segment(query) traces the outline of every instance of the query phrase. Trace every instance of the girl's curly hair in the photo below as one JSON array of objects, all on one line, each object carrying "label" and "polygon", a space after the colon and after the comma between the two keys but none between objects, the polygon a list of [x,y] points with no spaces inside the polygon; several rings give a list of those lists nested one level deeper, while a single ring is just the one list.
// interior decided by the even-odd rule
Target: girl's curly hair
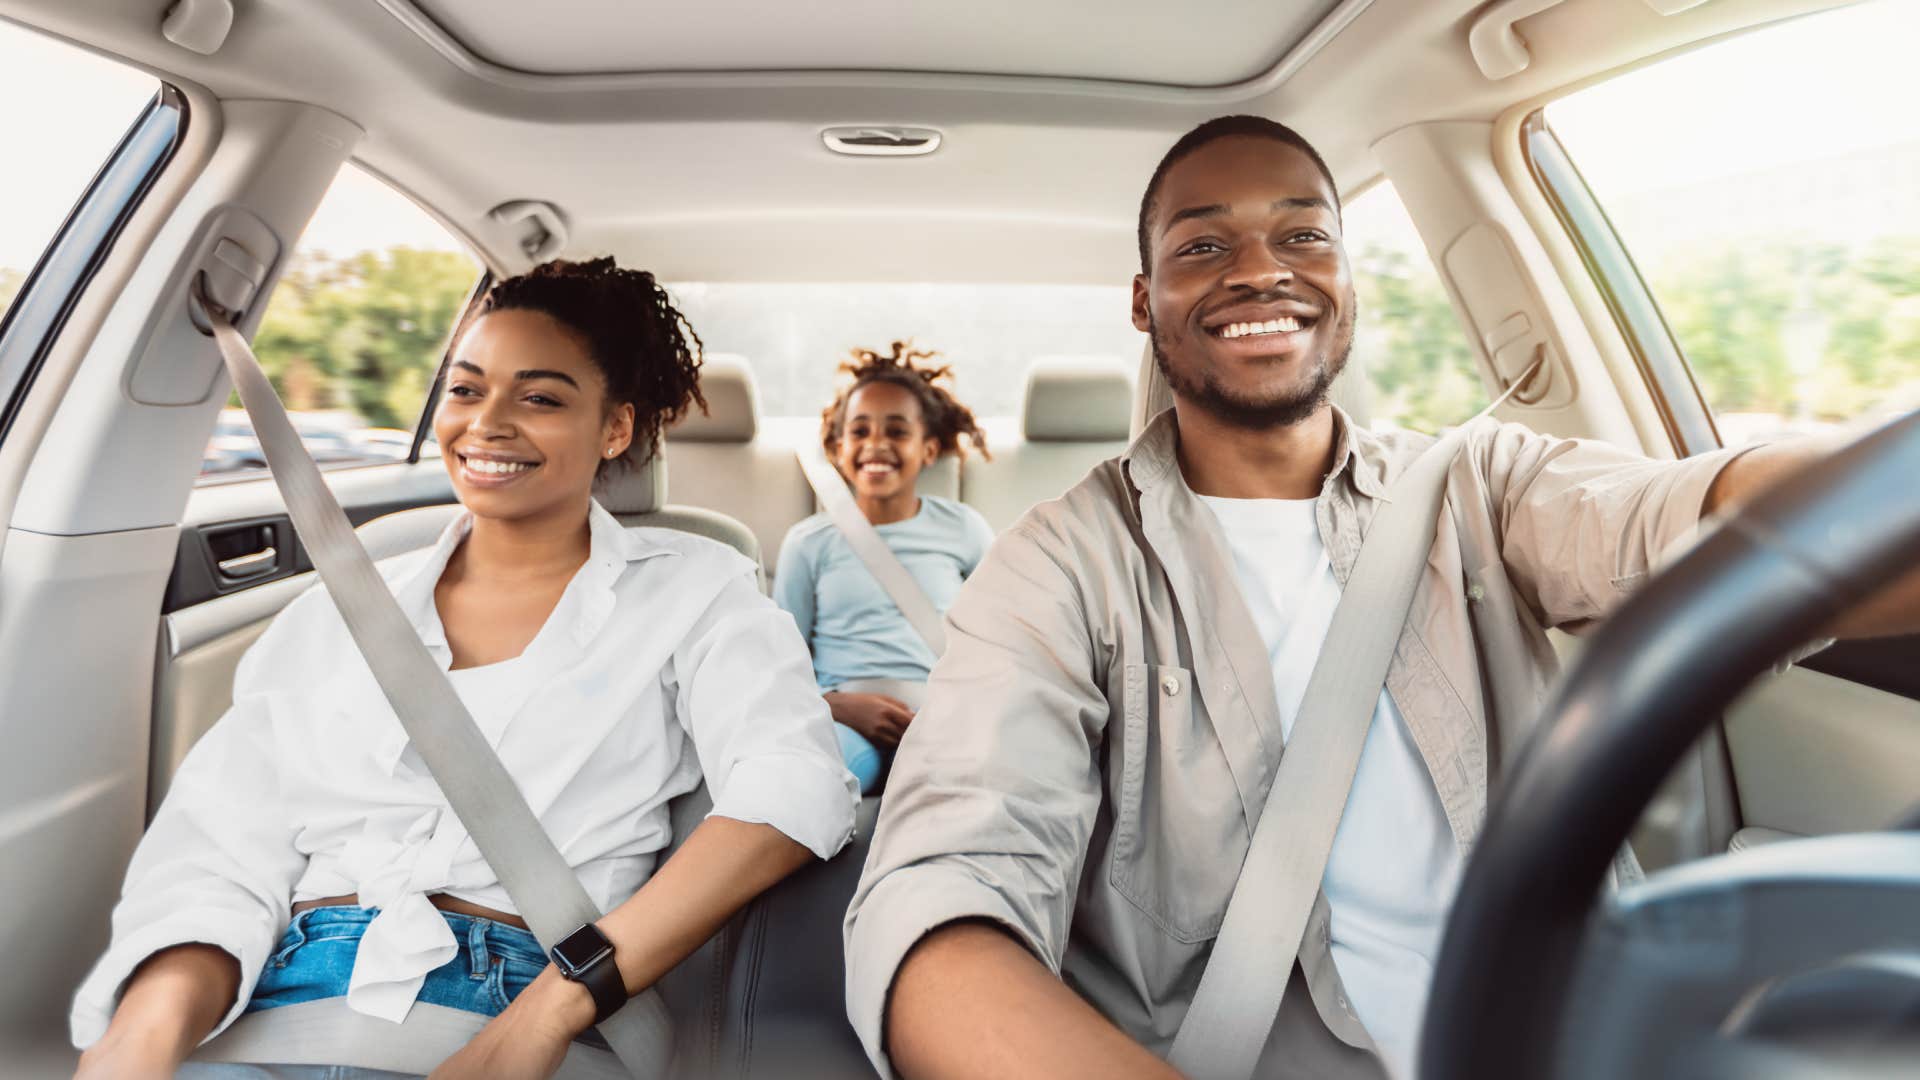
[{"label": "girl's curly hair", "polygon": [[927,360],[939,355],[936,351],[913,348],[911,341],[893,341],[889,355],[862,348],[851,349],[851,357],[840,365],[839,372],[852,376],[852,381],[838,392],[832,403],[822,413],[821,441],[830,459],[837,455],[848,404],[855,391],[867,385],[884,381],[910,390],[919,402],[929,435],[938,441],[941,455],[954,454],[965,458],[969,443],[983,458],[991,460],[985,437],[970,409],[959,402],[942,382],[952,380],[950,366],[917,365],[916,361]]},{"label": "girl's curly hair", "polygon": [[656,454],[663,430],[682,417],[693,404],[705,412],[707,405],[699,387],[702,341],[651,272],[618,267],[611,256],[579,262],[553,260],[493,285],[474,309],[467,324],[496,311],[522,310],[542,312],[577,334],[606,381],[609,408],[624,401],[635,406],[635,435],[626,453],[600,465],[603,473],[611,466],[629,467]]}]

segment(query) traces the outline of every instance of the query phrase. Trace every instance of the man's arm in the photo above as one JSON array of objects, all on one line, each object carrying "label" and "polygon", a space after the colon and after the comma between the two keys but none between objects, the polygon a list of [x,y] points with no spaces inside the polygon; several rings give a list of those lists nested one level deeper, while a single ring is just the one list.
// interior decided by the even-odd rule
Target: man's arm
[{"label": "man's arm", "polygon": [[[1759,446],[1733,459],[1715,478],[1706,495],[1703,509],[1706,516],[1730,514],[1767,490],[1837,450],[1846,440],[1823,437]],[[1920,633],[1920,566],[1916,568],[1840,618],[1829,631],[1833,637],[1852,638]]]},{"label": "man's arm", "polygon": [[965,921],[947,924],[926,935],[909,953],[894,983],[887,1027],[892,1060],[899,1074],[918,1080],[976,1077],[1091,1078],[1125,1077],[1178,1079],[1178,1072],[1119,1031],[1005,932],[987,923]]},{"label": "man's arm", "polygon": [[[1562,626],[1604,617],[1709,515],[1731,515],[1766,489],[1845,444],[1844,438],[1822,437],[1702,454],[1678,461],[1654,461],[1598,441],[1547,437],[1509,423],[1474,439],[1471,452],[1479,455],[1495,506],[1505,567],[1522,597],[1547,626]],[[1840,620],[1828,633],[1849,637],[1920,632],[1920,575],[1910,574]]]},{"label": "man's arm", "polygon": [[[1054,971],[1065,952],[1074,899],[1102,792],[1098,755],[1109,716],[1104,684],[1096,678],[1110,659],[1095,648],[1076,580],[1065,568],[1060,539],[1043,527],[1025,521],[999,540],[962,589],[948,616],[949,646],[933,673],[927,702],[901,742],[866,868],[847,919],[848,1012],[854,1027],[882,1074],[893,1076],[895,1052],[907,1053],[902,1071],[913,1077],[990,1077],[1073,1074],[1056,1056],[1067,1047],[1105,1046],[1136,1066],[1152,1062],[1143,1050],[1128,1059],[1126,1038],[1074,995]],[[1127,1067],[1085,1074],[1128,1075],[1141,1070]]]}]

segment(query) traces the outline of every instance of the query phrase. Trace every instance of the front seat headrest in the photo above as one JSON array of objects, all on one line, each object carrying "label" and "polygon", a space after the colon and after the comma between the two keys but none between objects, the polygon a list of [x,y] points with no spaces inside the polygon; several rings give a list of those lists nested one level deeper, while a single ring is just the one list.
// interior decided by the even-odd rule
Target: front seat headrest
[{"label": "front seat headrest", "polygon": [[667,437],[676,442],[702,442],[723,443],[752,441],[757,433],[757,390],[751,369],[744,358],[735,354],[706,354],[701,365],[699,384],[708,405],[708,412],[702,415],[696,407],[668,430]]},{"label": "front seat headrest", "polygon": [[594,494],[606,510],[617,516],[653,513],[667,504],[667,471],[662,451],[627,469],[610,468],[605,476],[595,485]]},{"label": "front seat headrest", "polygon": [[1028,373],[1023,416],[1023,438],[1031,442],[1078,442],[1125,441],[1128,437],[1134,388],[1122,360],[1109,357],[1044,357],[1035,360]]}]

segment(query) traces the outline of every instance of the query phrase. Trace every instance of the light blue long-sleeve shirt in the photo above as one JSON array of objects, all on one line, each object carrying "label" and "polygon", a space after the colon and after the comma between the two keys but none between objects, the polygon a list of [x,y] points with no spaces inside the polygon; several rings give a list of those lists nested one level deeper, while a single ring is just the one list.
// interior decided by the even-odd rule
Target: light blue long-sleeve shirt
[{"label": "light blue long-sleeve shirt", "polygon": [[[936,658],[825,514],[816,514],[794,525],[782,542],[772,594],[780,607],[791,613],[811,651],[817,683],[824,691],[856,678],[925,681]],[[961,502],[937,496],[921,496],[918,513],[904,521],[875,526],[878,533],[938,611],[944,613],[993,540],[993,529],[979,513]],[[867,790],[878,777],[879,756],[863,737],[841,725],[838,731],[845,760]]]}]

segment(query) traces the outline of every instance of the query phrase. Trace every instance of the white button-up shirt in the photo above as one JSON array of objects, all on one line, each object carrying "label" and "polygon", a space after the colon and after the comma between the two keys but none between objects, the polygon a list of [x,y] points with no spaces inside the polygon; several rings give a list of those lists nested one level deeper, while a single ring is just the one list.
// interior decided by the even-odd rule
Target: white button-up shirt
[{"label": "white button-up shirt", "polygon": [[[590,510],[591,553],[520,658],[451,675],[456,689],[543,825],[602,911],[620,904],[649,877],[670,837],[668,801],[707,780],[717,816],[771,825],[825,859],[841,849],[851,832],[859,794],[839,755],[808,654],[791,618],[757,591],[753,563],[722,545],[681,532],[624,528],[596,502]],[[70,1020],[76,1046],[90,1046],[105,1031],[124,981],[141,961],[159,949],[191,941],[219,945],[240,961],[240,993],[216,1033],[240,1015],[297,901],[358,893],[361,904],[381,909],[361,942],[347,997],[354,1010],[395,1021],[405,1018],[427,973],[456,955],[456,940],[427,896],[438,891],[509,913],[516,909],[419,758],[322,588],[292,602],[244,657],[236,673],[232,708],[189,753],[130,864],[109,947],[77,993]],[[434,600],[435,584],[472,522],[462,513],[431,551],[394,560],[382,572],[442,670],[452,659]]]}]

